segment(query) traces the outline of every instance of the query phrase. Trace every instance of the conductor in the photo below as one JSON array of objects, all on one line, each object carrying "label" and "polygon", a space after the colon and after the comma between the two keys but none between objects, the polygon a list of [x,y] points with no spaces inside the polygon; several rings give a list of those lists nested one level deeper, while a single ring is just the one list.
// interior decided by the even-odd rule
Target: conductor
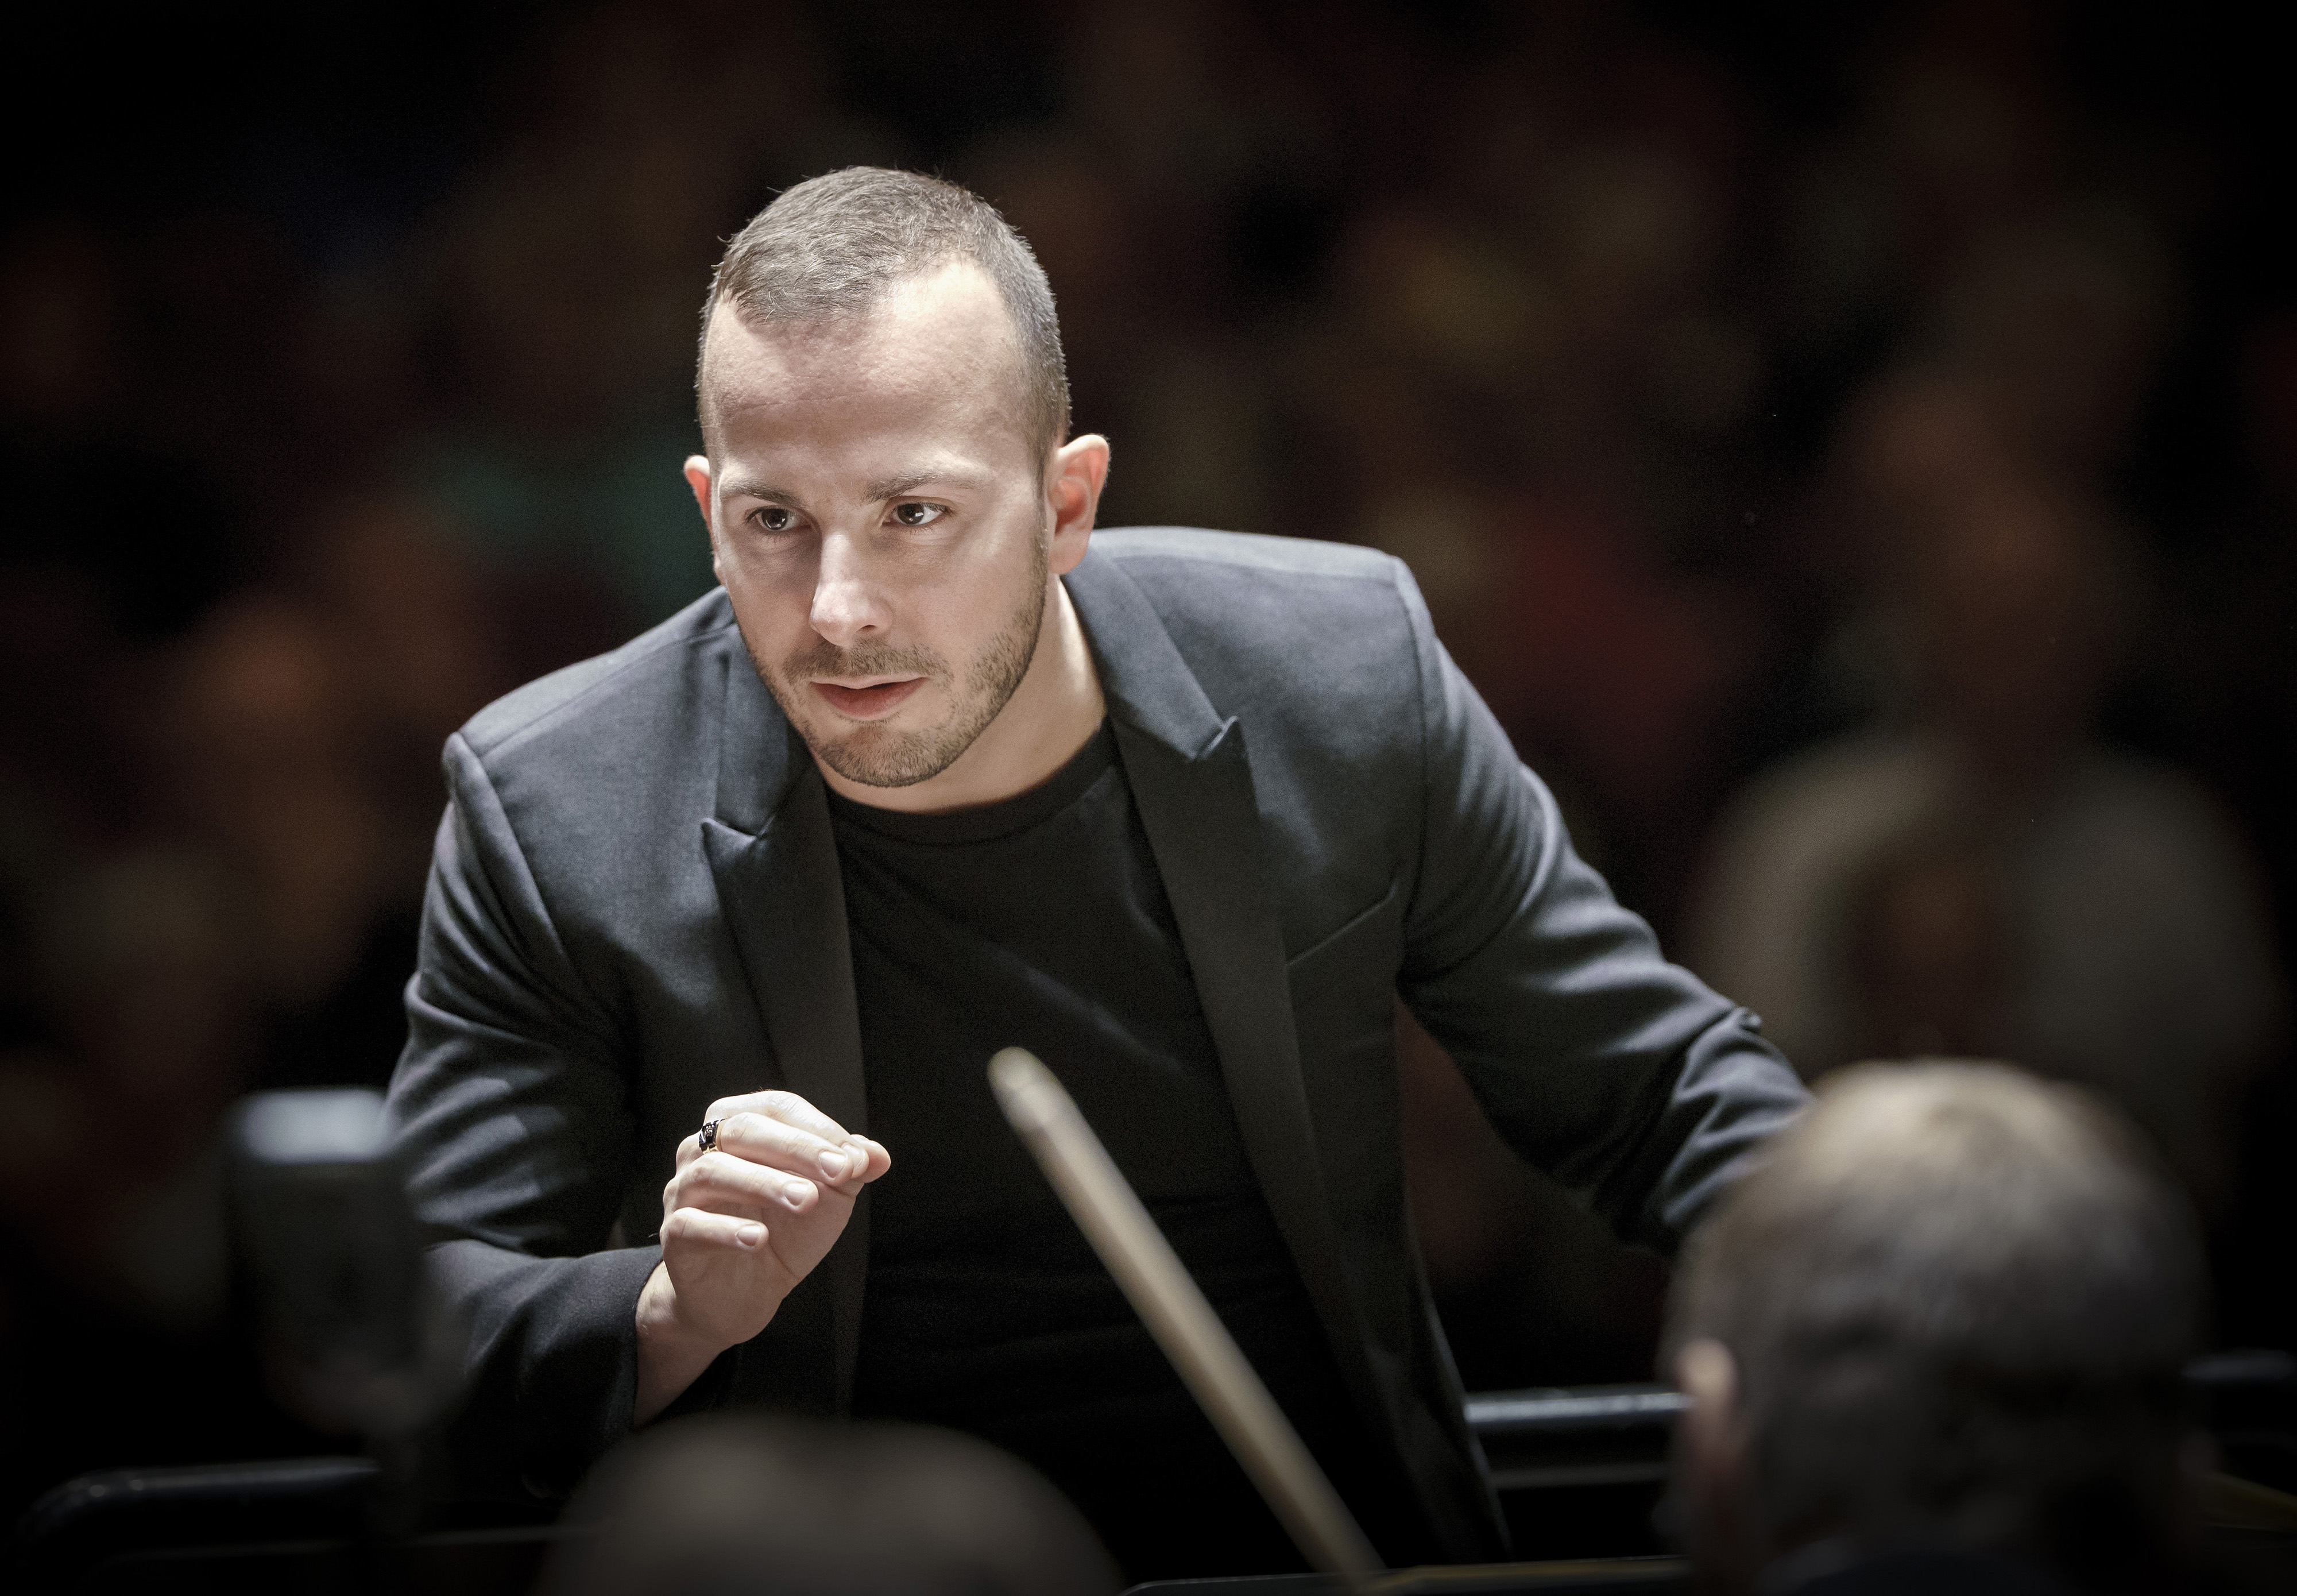
[{"label": "conductor", "polygon": [[1172,528],[1094,533],[1109,445],[1073,436],[1051,292],[1026,245],[987,204],[944,181],[855,168],[790,188],[732,239],[708,295],[697,383],[704,453],[685,463],[723,586],[629,645],[511,694],[456,734],[393,1109],[438,1274],[468,1325],[469,1394],[450,1441],[463,1490],[562,1493],[616,1440],[664,1414],[742,1405],[940,1423],[1012,1449],[1073,1497],[1133,1578],[1297,1567],[1289,1547],[996,1111],[983,1066],[1009,1043],[1053,1066],[1389,1563],[1491,1559],[1505,1543],[1413,1247],[1404,1199],[1392,1033],[1397,996],[1447,1046],[1500,1131],[1631,1238],[1670,1248],[1805,1095],[1750,1016],[1674,966],[1571,849],[1554,804],[1439,646],[1408,572],[1366,549]]}]

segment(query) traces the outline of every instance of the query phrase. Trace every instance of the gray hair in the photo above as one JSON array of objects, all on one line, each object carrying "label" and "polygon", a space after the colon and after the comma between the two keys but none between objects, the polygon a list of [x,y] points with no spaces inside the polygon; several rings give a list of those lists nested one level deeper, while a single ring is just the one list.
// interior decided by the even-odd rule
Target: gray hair
[{"label": "gray hair", "polygon": [[1752,1443],[1754,1490],[1762,1520],[1781,1545],[1832,1534],[1871,1544],[1924,1539],[2032,1555],[2076,1574],[2104,1563],[2123,1572],[2167,1556],[2178,1494],[2179,1370],[2199,1343],[2203,1272],[2192,1217],[2129,1133],[2086,1096],[1999,1065],[1863,1065],[1832,1078],[1815,1107],[1694,1239],[1675,1291],[1669,1345],[1711,1337],[1733,1353]]},{"label": "gray hair", "polygon": [[[952,261],[971,261],[994,283],[1013,321],[1028,413],[1024,432],[1040,461],[1065,438],[1069,424],[1069,394],[1058,319],[1050,284],[1029,246],[993,207],[958,185],[927,176],[879,168],[852,167],[809,179],[782,193],[733,237],[715,270],[702,316],[702,350],[705,358],[711,317],[720,303],[731,303],[745,321],[762,325],[817,323],[865,315],[894,286]],[[699,392],[702,426],[710,434],[707,391]]]}]

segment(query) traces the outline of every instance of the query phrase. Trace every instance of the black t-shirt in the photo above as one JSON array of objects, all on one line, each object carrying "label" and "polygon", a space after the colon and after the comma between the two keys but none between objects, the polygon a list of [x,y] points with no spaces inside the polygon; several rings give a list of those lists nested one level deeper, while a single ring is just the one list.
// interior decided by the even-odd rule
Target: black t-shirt
[{"label": "black t-shirt", "polygon": [[1107,725],[1045,785],[1003,802],[948,815],[910,816],[830,797],[847,907],[873,1137],[889,1148],[894,1164],[871,1190],[870,1257],[854,1400],[857,1414],[951,1426],[1014,1451],[1069,1493],[1133,1579],[1297,1569],[1297,1555],[998,1110],[984,1075],[990,1056],[1008,1044],[1028,1047],[1056,1073],[1389,1562],[1427,1560],[1426,1534],[1348,1398],[1323,1333],[1248,1164],[1180,937]]}]

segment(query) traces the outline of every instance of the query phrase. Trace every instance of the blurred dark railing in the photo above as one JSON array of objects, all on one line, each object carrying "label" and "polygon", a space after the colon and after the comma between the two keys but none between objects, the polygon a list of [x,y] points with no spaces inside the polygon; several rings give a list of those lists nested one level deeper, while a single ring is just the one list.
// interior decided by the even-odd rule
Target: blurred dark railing
[{"label": "blurred dark railing", "polygon": [[44,1494],[18,1523],[7,1589],[29,1592],[232,1592],[236,1596],[283,1592],[456,1592],[475,1596],[521,1596],[529,1590],[551,1543],[567,1535],[538,1510],[521,1518],[508,1503],[460,1515],[475,1522],[440,1524],[411,1537],[377,1536],[372,1508],[381,1468],[368,1457],[343,1456],[163,1468],[121,1468],[83,1475]]},{"label": "blurred dark railing", "polygon": [[1675,1422],[1689,1400],[1669,1387],[1639,1385],[1572,1388],[1551,1388],[1471,1395],[1466,1403],[1469,1423],[1484,1447],[1496,1489],[1503,1493],[1519,1491],[1657,1483],[1666,1477],[1667,1444]]},{"label": "blurred dark railing", "polygon": [[[82,1476],[47,1493],[17,1526],[11,1587],[29,1592],[345,1591],[391,1589],[505,1593],[528,1590],[551,1543],[576,1533],[506,1509],[441,1521],[408,1538],[377,1537],[367,1499],[379,1475],[374,1461],[350,1456],[178,1468],[124,1468]],[[1666,1386],[1639,1385],[1533,1389],[1470,1395],[1466,1417],[1485,1450],[1520,1554],[1582,1559],[1500,1570],[1430,1572],[1394,1591],[1667,1590],[1683,1588],[1684,1568],[1672,1559],[1653,1516],[1664,1490],[1673,1427],[1688,1401]],[[2198,1418],[2216,1436],[2227,1472],[2256,1485],[2297,1494],[2297,1360],[2281,1352],[2238,1352],[2200,1359],[2186,1372]],[[1324,1588],[1304,1579],[1249,1582],[1264,1596]],[[1211,1596],[1223,1582],[1185,1582],[1173,1588]]]}]

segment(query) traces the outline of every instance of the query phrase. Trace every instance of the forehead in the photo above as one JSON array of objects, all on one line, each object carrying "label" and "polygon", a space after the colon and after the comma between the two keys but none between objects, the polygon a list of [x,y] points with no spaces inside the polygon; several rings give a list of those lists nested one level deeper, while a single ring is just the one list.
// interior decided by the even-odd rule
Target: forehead
[{"label": "forehead", "polygon": [[713,308],[699,381],[705,422],[716,440],[736,441],[756,435],[921,425],[975,432],[1027,429],[1021,354],[1011,317],[992,279],[970,262],[956,262],[896,284],[868,310],[814,322],[753,323],[724,300]]}]

